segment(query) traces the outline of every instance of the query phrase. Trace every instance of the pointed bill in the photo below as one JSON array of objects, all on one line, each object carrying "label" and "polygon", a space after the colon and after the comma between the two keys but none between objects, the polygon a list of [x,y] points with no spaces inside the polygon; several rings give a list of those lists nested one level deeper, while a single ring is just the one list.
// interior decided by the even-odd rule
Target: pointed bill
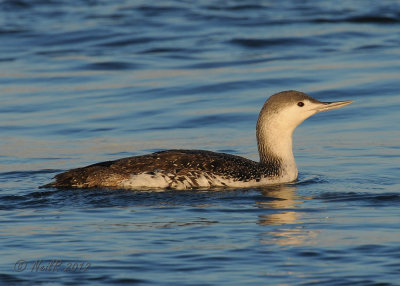
[{"label": "pointed bill", "polygon": [[315,108],[317,112],[319,112],[336,109],[343,107],[352,103],[354,101],[349,100],[347,101],[327,102],[322,102],[320,103],[322,104]]}]

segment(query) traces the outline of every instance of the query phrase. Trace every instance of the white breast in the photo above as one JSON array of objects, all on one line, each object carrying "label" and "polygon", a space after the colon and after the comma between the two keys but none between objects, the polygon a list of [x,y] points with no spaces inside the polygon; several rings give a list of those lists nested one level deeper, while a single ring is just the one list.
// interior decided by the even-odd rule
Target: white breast
[{"label": "white breast", "polygon": [[262,178],[258,180],[241,181],[237,179],[203,172],[204,173],[193,172],[186,175],[177,175],[170,173],[166,173],[161,170],[150,174],[148,173],[141,173],[133,175],[128,179],[122,180],[118,187],[125,189],[164,189],[168,188],[180,190],[193,189],[207,189],[211,187],[220,188],[228,187],[229,188],[241,188],[258,187],[273,184],[277,184],[297,179],[292,177],[287,174],[279,177],[270,178]]}]

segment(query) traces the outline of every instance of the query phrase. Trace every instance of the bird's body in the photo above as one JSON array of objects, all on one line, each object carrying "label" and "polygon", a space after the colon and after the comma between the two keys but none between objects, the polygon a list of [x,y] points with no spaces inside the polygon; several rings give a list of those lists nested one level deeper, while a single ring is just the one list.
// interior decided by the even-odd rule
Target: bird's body
[{"label": "bird's body", "polygon": [[95,188],[101,187],[131,189],[156,188],[185,189],[219,187],[251,187],[280,182],[280,168],[279,161],[275,164],[265,165],[242,157],[229,154],[200,150],[168,150],[145,155],[125,158],[113,161],[104,162],[71,170],[56,176],[56,187]]},{"label": "bird's body", "polygon": [[129,189],[160,188],[183,189],[220,187],[252,187],[296,181],[298,172],[292,150],[292,133],[299,124],[310,116],[318,112],[341,107],[350,103],[350,101],[327,103],[320,102],[303,93],[295,91],[286,91],[271,96],[265,103],[260,113],[257,123],[257,140],[260,157],[260,163],[239,156],[200,150],[168,150],[145,155],[125,158],[113,161],[109,161],[67,171],[56,176],[54,182],[43,187],[71,188],[114,188]]}]

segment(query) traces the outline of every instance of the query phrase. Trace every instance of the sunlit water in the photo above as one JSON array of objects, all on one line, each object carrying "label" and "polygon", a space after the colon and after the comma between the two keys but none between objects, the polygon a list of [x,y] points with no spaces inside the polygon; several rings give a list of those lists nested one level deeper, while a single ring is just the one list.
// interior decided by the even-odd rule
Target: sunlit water
[{"label": "sunlit water", "polygon": [[[0,206],[1,218],[0,285],[106,285],[135,284],[200,285],[397,285],[400,274],[400,5],[398,1],[298,1],[86,1],[2,0],[0,4]],[[203,149],[226,152],[257,160],[255,124],[259,110],[267,97],[276,92],[289,89],[304,91],[321,100],[355,100],[353,104],[342,109],[319,114],[308,120],[295,131],[295,152],[300,174],[296,184],[255,189],[149,192],[112,190],[44,190],[37,187],[49,182],[55,174],[73,167],[169,148]]]}]

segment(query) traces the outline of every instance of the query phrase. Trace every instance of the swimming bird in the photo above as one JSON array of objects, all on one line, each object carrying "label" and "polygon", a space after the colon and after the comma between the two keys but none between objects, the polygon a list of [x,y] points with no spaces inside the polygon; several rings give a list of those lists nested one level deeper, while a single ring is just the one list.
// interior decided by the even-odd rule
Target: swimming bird
[{"label": "swimming bird", "polygon": [[298,172],[292,149],[292,135],[296,127],[309,117],[319,112],[340,108],[353,102],[351,101],[321,102],[301,92],[291,90],[277,93],[268,98],[261,109],[256,126],[256,134],[260,161],[258,162],[234,155],[201,150],[168,150],[140,156],[135,156],[112,161],[102,162],[84,167],[70,170],[55,176],[55,181],[42,187],[71,188],[103,188],[126,189],[145,189],[158,188],[181,189],[224,187],[254,187],[272,184],[288,183],[297,180]]}]

